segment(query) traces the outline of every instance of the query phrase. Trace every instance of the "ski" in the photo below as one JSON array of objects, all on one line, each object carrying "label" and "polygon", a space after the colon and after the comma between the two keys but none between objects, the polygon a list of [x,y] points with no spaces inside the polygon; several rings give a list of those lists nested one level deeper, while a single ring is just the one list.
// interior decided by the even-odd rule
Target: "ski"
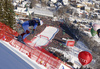
[{"label": "ski", "polygon": [[[24,44],[27,45],[23,40],[21,35],[15,36],[10,33],[5,31],[6,33],[5,33],[6,35],[9,36],[10,38],[14,39]],[[6,34],[7,32],[9,35]],[[11,35],[11,36],[10,36]]]}]

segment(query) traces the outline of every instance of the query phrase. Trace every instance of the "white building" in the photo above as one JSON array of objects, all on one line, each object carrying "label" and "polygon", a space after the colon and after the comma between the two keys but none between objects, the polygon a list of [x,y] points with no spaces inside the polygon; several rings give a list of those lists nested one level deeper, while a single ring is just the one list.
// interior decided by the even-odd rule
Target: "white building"
[{"label": "white building", "polygon": [[[61,1],[65,4],[63,5],[68,5],[68,0],[63,0]],[[51,2],[56,3],[58,1],[56,0],[51,0]]]},{"label": "white building", "polygon": [[51,2],[56,3],[58,1],[56,0],[51,0]]},{"label": "white building", "polygon": [[69,4],[68,0],[63,0],[64,5],[68,5]]}]

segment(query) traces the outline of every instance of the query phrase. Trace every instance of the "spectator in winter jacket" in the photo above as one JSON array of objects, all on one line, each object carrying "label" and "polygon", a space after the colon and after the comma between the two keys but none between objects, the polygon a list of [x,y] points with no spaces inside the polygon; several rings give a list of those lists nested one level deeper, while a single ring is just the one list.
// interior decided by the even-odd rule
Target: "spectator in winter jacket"
[{"label": "spectator in winter jacket", "polygon": [[43,25],[43,21],[39,19],[34,18],[33,20],[25,21],[22,25],[22,26],[24,30],[24,31],[21,35],[24,40],[30,33],[29,28],[29,26],[33,26],[33,29],[32,34],[33,34],[37,26]]}]

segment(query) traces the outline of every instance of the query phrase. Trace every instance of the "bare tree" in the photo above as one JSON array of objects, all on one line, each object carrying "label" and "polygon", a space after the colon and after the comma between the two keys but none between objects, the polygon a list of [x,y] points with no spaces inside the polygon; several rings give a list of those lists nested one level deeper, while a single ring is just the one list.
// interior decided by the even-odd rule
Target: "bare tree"
[{"label": "bare tree", "polygon": [[47,2],[50,0],[41,0],[41,3],[42,7],[43,7],[47,6]]},{"label": "bare tree", "polygon": [[56,16],[63,17],[66,15],[67,16],[68,16],[66,12],[67,12],[67,10],[71,7],[67,6],[63,6],[65,7],[62,7],[56,11]]},{"label": "bare tree", "polygon": [[31,4],[30,3],[30,8],[36,7],[35,6],[37,2],[37,0],[30,0]]}]

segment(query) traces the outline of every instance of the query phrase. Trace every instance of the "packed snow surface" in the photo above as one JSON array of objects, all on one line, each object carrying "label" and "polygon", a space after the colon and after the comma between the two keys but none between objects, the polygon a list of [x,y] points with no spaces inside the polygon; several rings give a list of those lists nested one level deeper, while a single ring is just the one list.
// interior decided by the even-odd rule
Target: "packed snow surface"
[{"label": "packed snow surface", "polygon": [[34,61],[29,58],[23,53],[14,48],[8,43],[0,40],[0,69],[46,69],[44,66],[40,65]]}]

